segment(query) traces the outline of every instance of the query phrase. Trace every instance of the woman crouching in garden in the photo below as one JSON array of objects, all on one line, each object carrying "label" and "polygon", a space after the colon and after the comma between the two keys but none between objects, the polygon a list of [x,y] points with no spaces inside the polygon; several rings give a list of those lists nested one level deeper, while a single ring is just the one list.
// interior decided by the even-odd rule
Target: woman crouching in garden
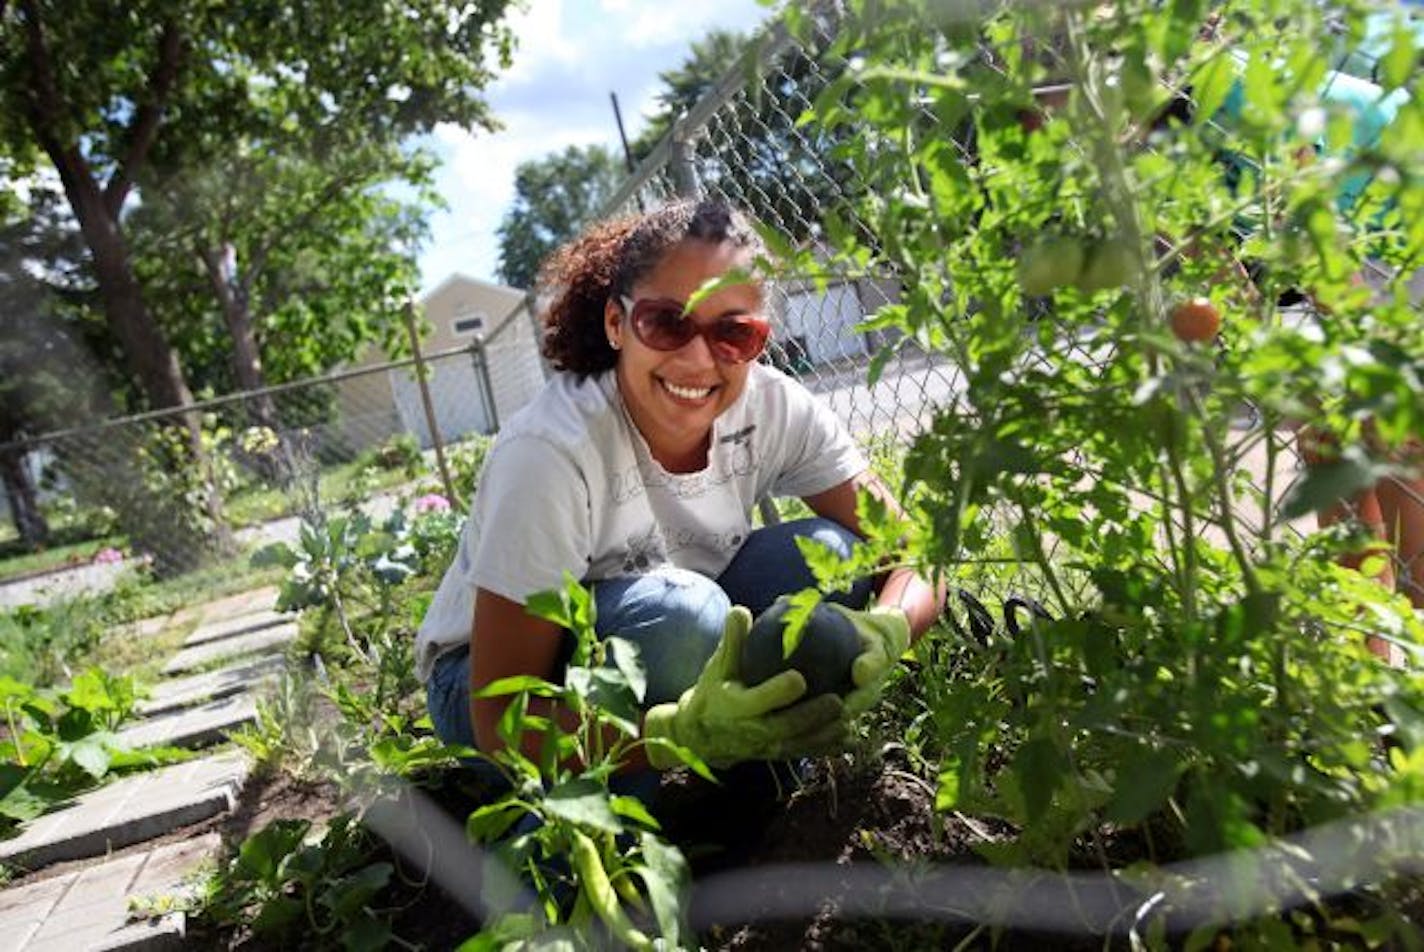
[{"label": "woman crouching in garden", "polygon": [[[807,698],[804,677],[790,669],[752,688],[742,684],[737,660],[752,619],[781,595],[816,584],[794,541],[807,535],[846,555],[857,537],[856,492],[862,488],[895,505],[838,419],[797,382],[758,361],[770,331],[765,288],[752,278],[718,286],[688,307],[698,289],[731,272],[748,275],[762,245],[743,217],[723,203],[675,203],[641,216],[601,224],[555,254],[542,275],[548,304],[543,352],[557,371],[539,395],[503,428],[487,459],[456,557],[442,581],[419,635],[418,664],[436,731],[444,741],[493,752],[503,744],[496,728],[508,698],[475,696],[490,682],[522,674],[560,681],[573,641],[567,632],[524,611],[531,594],[561,588],[566,572],[592,588],[599,638],[617,635],[639,644],[647,674],[642,755],[658,771],[676,765],[675,743],[714,767],[800,757],[839,748],[852,718],[871,705],[908,643],[932,625],[940,606],[933,587],[904,568],[859,583],[834,599],[860,639],[851,693]],[[753,530],[751,509],[764,496],[799,496],[817,516]],[[530,712],[551,716],[572,730],[573,713],[545,699],[530,699]],[[698,679],[719,645],[719,677]],[[525,743],[534,758],[540,738],[529,731]]]}]

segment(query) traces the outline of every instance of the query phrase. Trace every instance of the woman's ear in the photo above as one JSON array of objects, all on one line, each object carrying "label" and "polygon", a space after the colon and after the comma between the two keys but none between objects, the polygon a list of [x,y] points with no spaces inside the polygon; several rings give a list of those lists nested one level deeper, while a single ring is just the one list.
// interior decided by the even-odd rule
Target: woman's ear
[{"label": "woman's ear", "polygon": [[615,297],[610,296],[605,302],[605,333],[610,347],[616,351],[621,350],[622,344],[623,320],[623,309]]}]

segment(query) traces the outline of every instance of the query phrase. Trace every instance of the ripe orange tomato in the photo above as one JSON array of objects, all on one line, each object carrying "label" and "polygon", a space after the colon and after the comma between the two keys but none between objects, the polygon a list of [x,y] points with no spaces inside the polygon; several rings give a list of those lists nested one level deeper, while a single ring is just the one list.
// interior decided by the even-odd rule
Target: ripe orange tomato
[{"label": "ripe orange tomato", "polygon": [[1188,342],[1205,342],[1216,338],[1222,319],[1219,311],[1207,297],[1195,297],[1177,304],[1173,309],[1170,316],[1172,330],[1178,339]]}]

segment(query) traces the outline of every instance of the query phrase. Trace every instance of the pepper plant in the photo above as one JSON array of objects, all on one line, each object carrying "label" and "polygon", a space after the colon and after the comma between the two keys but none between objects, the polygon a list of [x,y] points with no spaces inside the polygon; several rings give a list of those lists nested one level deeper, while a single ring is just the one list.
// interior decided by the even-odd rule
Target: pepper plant
[{"label": "pepper plant", "polygon": [[[1003,817],[1020,832],[981,850],[999,864],[1109,867],[1107,838],[1133,838],[1148,864],[1252,846],[1315,824],[1418,801],[1424,790],[1424,680],[1370,656],[1364,637],[1388,638],[1417,660],[1423,630],[1409,603],[1368,578],[1379,562],[1345,570],[1335,559],[1362,546],[1347,524],[1317,532],[1310,516],[1409,466],[1397,447],[1424,432],[1424,328],[1407,294],[1407,278],[1424,260],[1424,118],[1414,34],[1401,21],[1390,31],[1375,74],[1385,96],[1404,89],[1396,117],[1375,142],[1354,142],[1350,115],[1320,95],[1332,67],[1364,34],[1365,7],[1300,0],[960,4],[851,0],[831,53],[847,66],[801,119],[835,132],[863,187],[823,219],[835,271],[896,277],[903,292],[863,326],[901,331],[899,347],[928,350],[960,383],[909,448],[901,487],[910,523],[878,533],[858,558],[861,569],[891,556],[953,580],[1012,553],[1020,584],[1033,587],[1056,620],[1035,619],[1019,639],[981,650],[945,690],[924,690],[923,744],[938,760],[939,808]],[[1339,458],[1301,471],[1293,468],[1301,428],[1334,435]],[[1413,927],[1376,892],[1363,908],[1374,929],[1405,934]],[[1374,292],[1353,277],[1373,266],[1395,275]],[[804,253],[782,247],[798,273],[827,269]],[[1197,319],[1206,307],[1221,318],[1215,341]],[[1221,917],[1249,920],[1267,910],[1221,909]],[[1268,916],[1240,928],[1277,936]],[[1362,188],[1353,206],[1336,201],[1346,185]]]},{"label": "pepper plant", "polygon": [[[635,644],[615,637],[600,641],[594,632],[595,604],[589,592],[567,575],[564,590],[533,595],[526,606],[530,613],[560,625],[577,640],[562,686],[534,676],[506,677],[483,688],[483,697],[512,697],[497,728],[505,746],[483,757],[498,767],[510,784],[508,793],[471,813],[466,828],[472,839],[493,845],[496,853],[537,890],[538,904],[533,910],[513,910],[497,918],[462,948],[534,948],[559,933],[576,947],[600,947],[596,930],[604,929],[619,943],[635,949],[675,948],[692,939],[685,926],[681,902],[690,877],[682,851],[658,835],[658,824],[641,799],[616,792],[618,772],[640,740],[640,703],[646,680]],[[553,718],[530,712],[530,697],[552,698],[579,716],[577,729],[565,732]],[[520,748],[527,732],[542,737],[537,758],[527,757]],[[707,766],[695,761],[692,767],[711,779]]]}]

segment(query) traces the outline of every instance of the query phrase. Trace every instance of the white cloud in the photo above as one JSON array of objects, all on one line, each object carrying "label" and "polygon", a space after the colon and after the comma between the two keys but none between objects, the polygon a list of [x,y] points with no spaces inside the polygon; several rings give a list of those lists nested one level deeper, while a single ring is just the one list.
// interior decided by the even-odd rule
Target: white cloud
[{"label": "white cloud", "polygon": [[577,64],[586,53],[564,25],[564,0],[534,0],[509,18],[509,24],[517,40],[511,68],[500,80],[502,85],[515,85],[533,80],[544,70]]},{"label": "white cloud", "polygon": [[624,33],[630,43],[636,48],[666,44],[687,36],[689,23],[684,10],[670,4],[659,6],[644,6],[634,14]]}]

